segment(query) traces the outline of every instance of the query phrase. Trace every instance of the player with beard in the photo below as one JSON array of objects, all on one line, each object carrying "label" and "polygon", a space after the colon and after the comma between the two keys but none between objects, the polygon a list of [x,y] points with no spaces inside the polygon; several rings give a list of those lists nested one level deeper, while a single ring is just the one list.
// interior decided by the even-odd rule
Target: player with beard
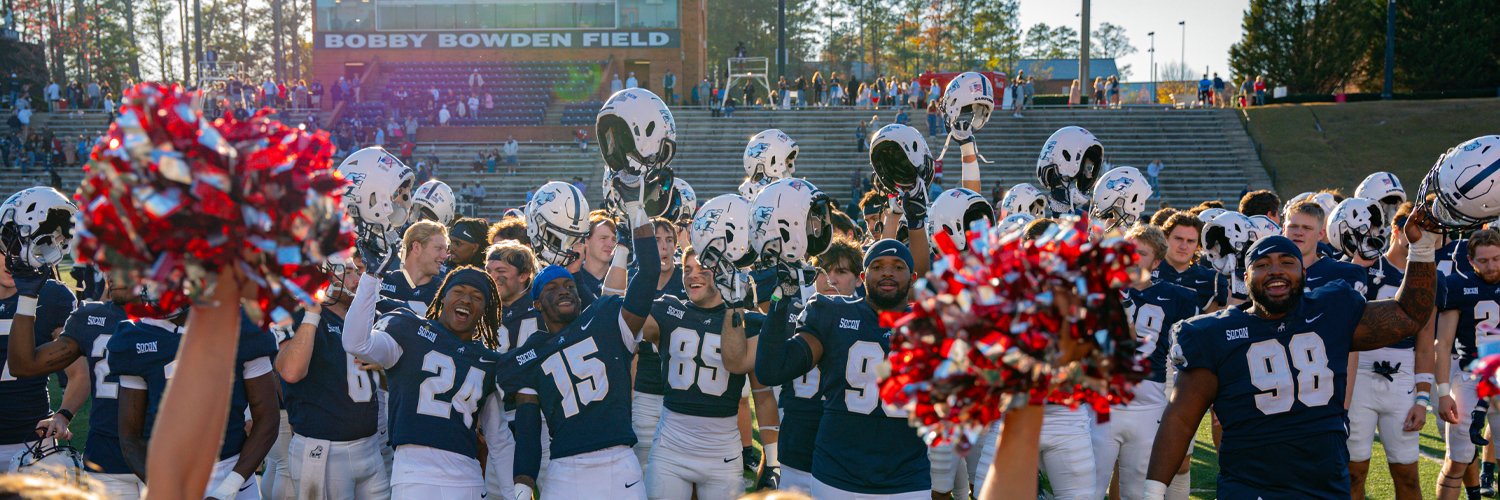
[{"label": "player with beard", "polygon": [[1439,499],[1452,499],[1458,496],[1460,483],[1464,485],[1469,498],[1478,498],[1478,477],[1464,477],[1476,455],[1476,444],[1482,445],[1483,437],[1477,434],[1484,424],[1472,422],[1476,415],[1487,419],[1492,427],[1500,422],[1500,412],[1485,412],[1475,392],[1477,381],[1467,375],[1467,370],[1478,356],[1480,347],[1496,341],[1497,321],[1500,299],[1500,233],[1493,229],[1475,231],[1467,241],[1468,259],[1473,272],[1467,274],[1453,273],[1444,278],[1444,293],[1439,302],[1439,317],[1437,323],[1437,346],[1436,391],[1439,396],[1438,417],[1455,425],[1448,425],[1445,436],[1446,455],[1437,493]]},{"label": "player with beard", "polygon": [[[1349,442],[1352,498],[1363,498],[1375,434],[1378,428],[1381,444],[1386,454],[1397,498],[1412,499],[1421,497],[1419,470],[1419,431],[1425,423],[1427,408],[1431,403],[1430,392],[1435,384],[1434,372],[1433,327],[1430,321],[1416,336],[1377,350],[1357,354],[1358,371],[1349,406],[1350,433]],[[1393,298],[1403,280],[1409,245],[1399,229],[1410,216],[1414,205],[1405,202],[1396,212],[1392,226],[1392,238],[1385,253],[1372,261],[1363,260],[1357,251],[1346,252],[1352,263],[1367,268],[1369,288],[1365,295],[1369,301]],[[1445,291],[1440,280],[1438,290],[1440,297]]]},{"label": "player with beard", "polygon": [[1178,323],[1173,332],[1172,361],[1179,371],[1174,395],[1165,412],[1152,453],[1145,490],[1146,498],[1161,499],[1184,459],[1196,429],[1208,407],[1214,406],[1223,426],[1217,494],[1222,498],[1349,498],[1348,454],[1343,397],[1349,352],[1379,349],[1416,334],[1429,319],[1434,304],[1436,236],[1419,229],[1420,213],[1412,216],[1404,229],[1411,242],[1407,275],[1393,300],[1368,301],[1348,284],[1337,281],[1305,293],[1303,254],[1294,242],[1280,235],[1262,238],[1248,249],[1246,279],[1251,298],[1250,303]]},{"label": "player with beard", "polygon": [[[662,270],[662,254],[652,220],[646,215],[642,195],[638,194],[623,206],[631,225],[637,273],[630,277],[623,297],[606,294],[584,309],[571,274],[562,266],[547,266],[534,279],[530,290],[545,331],[556,332],[545,343],[556,350],[524,373],[524,387],[517,396],[514,498],[529,498],[536,489],[541,453],[541,422],[544,414],[549,426],[551,457],[540,489],[545,498],[646,498],[642,471],[630,448],[637,442],[631,421],[630,367],[640,340],[637,334],[649,317]],[[624,272],[622,258],[610,273]]]},{"label": "player with beard", "polygon": [[1111,406],[1110,421],[1094,425],[1092,439],[1095,456],[1095,487],[1097,492],[1106,492],[1118,460],[1119,484],[1132,486],[1119,489],[1120,497],[1131,500],[1142,498],[1139,486],[1144,484],[1151,448],[1166,404],[1167,354],[1171,347],[1170,337],[1163,336],[1179,322],[1198,314],[1197,295],[1191,290],[1166,282],[1151,280],[1149,271],[1167,251],[1167,243],[1161,231],[1155,227],[1140,225],[1130,229],[1125,236],[1135,246],[1138,259],[1136,264],[1127,269],[1133,280],[1124,292],[1128,318],[1140,344],[1138,354],[1149,361],[1150,374],[1135,387],[1134,398],[1128,404]]},{"label": "player with beard", "polygon": [[1311,201],[1303,201],[1288,207],[1286,215],[1286,223],[1283,227],[1283,234],[1295,244],[1304,255],[1305,275],[1305,289],[1309,292],[1335,280],[1343,280],[1355,290],[1363,295],[1368,289],[1366,282],[1368,273],[1362,266],[1321,256],[1319,245],[1326,237],[1326,213],[1320,204]]},{"label": "player with beard", "polygon": [[[66,369],[72,372],[81,362],[83,370],[70,378],[79,384],[86,384],[91,405],[89,415],[90,430],[83,457],[90,464],[89,475],[104,486],[104,492],[109,498],[126,499],[139,499],[144,491],[145,483],[133,474],[121,454],[117,430],[118,401],[118,375],[112,372],[106,359],[107,345],[117,325],[126,320],[123,305],[137,297],[122,273],[105,279],[104,287],[108,296],[108,302],[85,301],[66,319],[60,336],[54,340],[37,345],[33,335],[11,335],[8,340],[8,372],[18,378],[38,377]],[[68,427],[74,414],[70,408],[78,408],[82,402],[70,406],[66,390],[62,408],[44,422],[51,423],[46,436],[61,439],[72,439]]]},{"label": "player with beard", "polygon": [[[863,280],[868,294],[864,298],[818,295],[809,300],[793,336],[776,322],[783,313],[774,309],[757,348],[755,373],[766,384],[784,384],[816,367],[821,374],[818,393],[826,396],[812,454],[813,498],[855,498],[864,495],[881,495],[891,498],[927,499],[933,495],[926,444],[910,429],[903,410],[888,409],[879,404],[877,367],[888,353],[890,328],[881,327],[880,314],[909,311],[909,295],[914,277],[913,253],[898,241],[886,239],[874,243],[865,254]],[[925,230],[912,231],[921,254],[927,254]],[[789,306],[789,297],[782,296],[773,301],[776,309]]]},{"label": "player with beard", "polygon": [[1197,216],[1187,212],[1180,212],[1171,216],[1161,228],[1167,239],[1167,252],[1161,263],[1151,273],[1153,278],[1188,288],[1195,291],[1199,298],[1198,306],[1203,309],[1208,306],[1215,293],[1216,275],[1212,269],[1203,266],[1193,265],[1201,245],[1201,234],[1204,224]]},{"label": "player with beard", "polygon": [[[395,454],[391,478],[392,498],[483,498],[487,492],[477,444],[479,428],[489,442],[512,439],[504,423],[498,392],[515,392],[518,374],[529,368],[538,357],[552,353],[550,346],[535,342],[502,355],[491,349],[498,347],[499,305],[497,287],[485,272],[473,267],[462,267],[449,272],[425,318],[402,308],[375,318],[378,278],[363,274],[348,314],[342,344],[346,352],[386,370],[390,395],[390,435]],[[500,464],[499,447],[490,448],[488,462]],[[376,253],[362,243],[361,249],[369,262]]]},{"label": "player with beard", "polygon": [[[381,451],[386,435],[378,421],[381,414],[375,392],[381,382],[376,372],[363,369],[356,358],[344,350],[342,342],[346,318],[366,270],[363,260],[356,251],[346,256],[335,256],[329,266],[330,280],[323,303],[297,312],[292,319],[295,326],[291,336],[281,339],[274,365],[283,382],[283,398],[292,434],[287,446],[287,477],[276,481],[273,494],[276,498],[324,498],[339,499],[390,498],[390,480]],[[384,313],[404,307],[404,303],[390,299],[380,299],[375,310]]]},{"label": "player with beard", "polygon": [[[276,350],[272,335],[260,328],[241,311],[230,411],[221,446],[204,498],[259,498],[254,475],[274,444],[280,423],[276,382],[271,359]],[[120,324],[107,344],[107,361],[119,380],[119,434],[123,456],[130,469],[144,481],[148,480],[146,444],[154,433],[158,407],[176,370],[176,357],[185,329],[186,311],[169,319],[144,318]],[[171,474],[176,471],[157,471],[163,474]],[[247,430],[245,420],[252,422]]]},{"label": "player with beard", "polygon": [[453,222],[448,232],[450,240],[448,261],[443,265],[443,272],[463,266],[470,266],[483,268],[485,255],[482,251],[487,245],[486,233],[489,224],[485,219],[464,217]]},{"label": "player with beard", "polygon": [[383,297],[405,302],[408,308],[423,316],[434,299],[439,286],[443,280],[444,264],[448,258],[449,239],[446,228],[437,222],[423,220],[414,223],[406,229],[402,238],[399,257],[401,267],[386,275],[378,289]]}]

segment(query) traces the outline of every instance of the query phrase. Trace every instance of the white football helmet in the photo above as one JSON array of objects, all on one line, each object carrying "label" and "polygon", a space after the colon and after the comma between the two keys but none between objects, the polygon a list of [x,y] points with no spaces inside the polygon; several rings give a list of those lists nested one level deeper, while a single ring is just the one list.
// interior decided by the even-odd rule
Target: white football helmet
[{"label": "white football helmet", "polygon": [[1001,202],[1001,214],[1004,218],[1014,214],[1025,213],[1037,217],[1045,216],[1047,205],[1046,195],[1039,189],[1028,183],[1021,183],[1014,186],[1006,193]]},{"label": "white football helmet", "polygon": [[5,457],[11,471],[20,474],[38,474],[48,476],[71,485],[84,485],[87,479],[83,454],[71,446],[60,444],[54,439],[41,439],[25,443],[25,449],[12,457]]},{"label": "white football helmet", "polygon": [[1284,204],[1282,212],[1282,219],[1286,220],[1286,215],[1290,212],[1290,208],[1304,201],[1311,200],[1315,193],[1309,192],[1303,192],[1286,201]]},{"label": "white football helmet", "polygon": [[615,93],[606,101],[596,117],[596,136],[599,140],[601,153],[609,169],[639,175],[644,171],[668,165],[675,154],[675,122],[669,108],[657,95],[643,88],[628,88]]},{"label": "white football helmet", "polygon": [[1144,211],[1148,200],[1153,192],[1146,178],[1134,167],[1122,166],[1111,169],[1098,179],[1093,188],[1090,214],[1096,222],[1101,223],[1105,231],[1118,227],[1127,226],[1134,223]]},{"label": "white football helmet", "polygon": [[1073,207],[1089,202],[1088,196],[1103,163],[1103,147],[1096,137],[1084,128],[1069,125],[1054,132],[1044,144],[1037,162],[1036,176],[1042,190],[1048,194],[1053,210],[1057,212],[1071,212]]},{"label": "white football helmet", "polygon": [[688,231],[691,244],[697,252],[700,264],[714,271],[716,277],[728,276],[739,268],[748,266],[756,260],[756,254],[751,248],[751,204],[742,197],[732,194],[724,194],[709,200],[696,212]]},{"label": "white football helmet", "polygon": [[337,169],[350,183],[345,192],[342,200],[348,214],[362,232],[373,231],[380,234],[405,226],[408,221],[415,178],[414,172],[396,157],[380,147],[373,145],[350,154]]},{"label": "white football helmet", "polygon": [[1323,208],[1326,219],[1326,217],[1333,213],[1334,210],[1339,202],[1333,194],[1324,192],[1322,192],[1313,194],[1312,200]]},{"label": "white football helmet", "polygon": [[1374,260],[1383,253],[1389,240],[1390,232],[1389,220],[1385,218],[1383,209],[1377,201],[1356,197],[1346,199],[1338,205],[1326,221],[1326,231],[1328,243],[1337,251],[1350,255],[1357,255],[1366,260]]},{"label": "white football helmet", "polygon": [[994,92],[992,83],[982,74],[975,72],[965,72],[953,78],[945,88],[941,103],[945,120],[950,130],[977,131],[985,125],[994,107]]},{"label": "white football helmet", "polygon": [[445,226],[449,225],[454,219],[456,212],[456,201],[453,191],[450,186],[439,180],[434,179],[428,181],[417,188],[414,192],[412,202],[414,214],[417,220],[433,220]]},{"label": "white football helmet", "polygon": [[898,124],[889,124],[879,129],[873,136],[869,153],[869,162],[874,169],[876,187],[886,193],[900,193],[908,191],[919,185],[925,186],[931,183],[934,173],[934,159],[930,153],[923,134],[910,126]]},{"label": "white football helmet", "polygon": [[572,185],[564,182],[554,181],[543,185],[535,193],[524,209],[527,235],[531,245],[540,260],[553,265],[566,266],[575,261],[580,255],[571,248],[577,242],[589,236],[591,229],[588,223],[589,205],[582,192]]},{"label": "white football helmet", "polygon": [[758,182],[746,179],[739,185],[738,190],[739,194],[748,200],[753,200],[764,187],[768,186],[772,181],[764,179]]},{"label": "white football helmet", "polygon": [[79,211],[71,200],[56,190],[49,187],[38,186],[25,189],[13,194],[0,204],[0,248],[6,255],[21,258],[33,268],[49,267],[57,264],[71,253],[75,215]]},{"label": "white football helmet", "polygon": [[936,235],[941,232],[948,234],[959,251],[966,250],[968,241],[967,235],[975,221],[984,220],[986,227],[994,225],[996,218],[993,208],[980,194],[965,188],[953,188],[943,192],[932,202],[927,221],[927,229],[932,248],[938,248]]},{"label": "white football helmet", "polygon": [[1423,180],[1419,199],[1424,200],[1435,194],[1434,202],[1422,204],[1430,218],[1429,229],[1466,230],[1493,221],[1500,215],[1500,189],[1496,188],[1500,180],[1500,135],[1489,135],[1475,138],[1459,144],[1442,155]]},{"label": "white football helmet", "polygon": [[1212,222],[1216,217],[1226,212],[1226,209],[1218,208],[1209,208],[1199,213],[1198,217],[1205,225]]},{"label": "white football helmet", "polygon": [[1022,212],[1011,214],[1003,218],[990,233],[1003,237],[1020,230],[1038,218],[1030,213]]},{"label": "white football helmet", "polygon": [[673,177],[672,202],[665,217],[675,222],[687,221],[693,217],[698,207],[698,201],[694,190],[685,180]]},{"label": "white football helmet", "polygon": [[761,260],[771,264],[798,263],[820,254],[829,247],[833,233],[829,213],[830,199],[807,180],[788,178],[773,183],[762,190],[752,204],[751,247]]},{"label": "white football helmet", "polygon": [[1224,211],[1215,217],[1205,225],[1203,235],[1205,257],[1213,268],[1221,274],[1229,275],[1239,271],[1239,263],[1251,245],[1256,241],[1257,231],[1251,219],[1238,212]]},{"label": "white football helmet", "polygon": [[798,144],[779,129],[767,129],[751,137],[747,145],[742,158],[747,180],[764,184],[792,176],[795,170],[795,159],[799,152]]},{"label": "white football helmet", "polygon": [[1394,174],[1387,172],[1376,172],[1366,177],[1358,186],[1355,191],[1354,197],[1374,200],[1379,204],[1387,221],[1393,220],[1401,204],[1407,201],[1406,193],[1398,178]]},{"label": "white football helmet", "polygon": [[1258,215],[1249,217],[1257,231],[1257,240],[1264,237],[1281,233],[1281,226],[1266,215]]}]

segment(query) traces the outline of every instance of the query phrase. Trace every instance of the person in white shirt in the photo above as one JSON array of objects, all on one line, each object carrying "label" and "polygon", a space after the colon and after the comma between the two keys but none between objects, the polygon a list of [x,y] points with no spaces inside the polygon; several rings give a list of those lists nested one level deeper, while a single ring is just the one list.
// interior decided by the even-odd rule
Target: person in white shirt
[{"label": "person in white shirt", "polygon": [[625,84],[625,88],[638,88],[639,84],[634,72],[630,72],[626,80]]},{"label": "person in white shirt", "polygon": [[615,73],[611,82],[611,94],[616,93],[624,89],[624,84],[617,73]]},{"label": "person in white shirt", "polygon": [[1147,174],[1149,182],[1152,188],[1153,192],[1160,192],[1158,177],[1164,166],[1160,159],[1154,159],[1147,165]]},{"label": "person in white shirt", "polygon": [[441,109],[438,114],[438,121],[440,125],[447,125],[451,117],[451,113],[448,109],[446,103]]},{"label": "person in white shirt", "polygon": [[61,89],[59,84],[54,81],[49,84],[45,89],[44,96],[48,103],[49,107],[49,111],[56,111],[57,102],[60,100]]}]

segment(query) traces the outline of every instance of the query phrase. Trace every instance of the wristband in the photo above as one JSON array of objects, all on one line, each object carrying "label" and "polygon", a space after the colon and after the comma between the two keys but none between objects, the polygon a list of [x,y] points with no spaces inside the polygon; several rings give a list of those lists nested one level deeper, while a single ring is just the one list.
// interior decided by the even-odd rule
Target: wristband
[{"label": "wristband", "polygon": [[1439,396],[1451,396],[1451,383],[1438,383],[1436,387],[1435,393],[1439,394]]},{"label": "wristband", "polygon": [[1431,407],[1431,399],[1429,393],[1424,391],[1420,391],[1415,393],[1414,404],[1418,404],[1422,406]]},{"label": "wristband", "polygon": [[231,471],[210,493],[204,496],[224,500],[235,498],[246,479],[237,472]]},{"label": "wristband", "polygon": [[513,484],[513,500],[532,500],[534,497],[532,488],[525,484]]},{"label": "wristband", "polygon": [[1416,373],[1414,379],[1416,384],[1427,383],[1431,386],[1436,387],[1435,377],[1433,373]]},{"label": "wristband", "polygon": [[1435,262],[1435,255],[1438,236],[1424,230],[1422,239],[1409,245],[1408,254],[1408,262],[1420,262],[1431,263]]},{"label": "wristband", "polygon": [[35,317],[38,303],[38,298],[32,296],[22,295],[18,297],[16,315],[21,315]]},{"label": "wristband", "polygon": [[763,450],[764,464],[769,467],[774,466],[779,467],[778,450],[778,443],[769,443],[767,444],[763,444]]},{"label": "wristband", "polygon": [[622,246],[617,245],[612,252],[611,261],[611,267],[615,267],[627,270],[629,262],[629,250]]},{"label": "wristband", "polygon": [[971,140],[960,142],[962,171],[961,181],[980,181],[980,168],[977,159],[977,148]]},{"label": "wristband", "polygon": [[60,415],[66,419],[71,423],[74,417],[74,412],[66,409],[60,409],[55,412],[55,415]]},{"label": "wristband", "polygon": [[315,329],[319,326],[321,319],[321,314],[305,314],[300,324],[303,325],[307,325],[311,326]]},{"label": "wristband", "polygon": [[1145,484],[1143,499],[1152,500],[1161,500],[1165,498],[1167,488],[1166,484],[1159,481],[1148,479]]}]

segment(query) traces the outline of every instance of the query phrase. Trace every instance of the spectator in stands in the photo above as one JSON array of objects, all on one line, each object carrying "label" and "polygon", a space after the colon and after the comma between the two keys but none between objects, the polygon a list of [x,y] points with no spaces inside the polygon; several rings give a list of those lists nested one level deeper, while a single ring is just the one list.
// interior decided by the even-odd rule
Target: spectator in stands
[{"label": "spectator in stands", "polygon": [[61,87],[56,81],[52,81],[44,90],[44,99],[48,102],[48,111],[57,111],[57,104],[61,99],[62,94]]},{"label": "spectator in stands", "polygon": [[676,75],[670,70],[668,70],[663,78],[663,89],[667,104],[672,105],[676,104],[675,88],[676,84]]},{"label": "spectator in stands", "polygon": [[1212,85],[1213,91],[1213,100],[1215,107],[1221,108],[1225,107],[1229,97],[1226,91],[1226,82],[1215,72],[1213,75]]},{"label": "spectator in stands", "polygon": [[919,76],[911,81],[908,88],[909,90],[908,105],[914,109],[921,109],[926,108],[926,96]]},{"label": "spectator in stands", "polygon": [[1035,89],[1034,84],[1034,77],[1027,77],[1025,81],[1023,89],[1024,98],[1024,108],[1030,108],[1034,106]]},{"label": "spectator in stands", "polygon": [[413,115],[408,115],[405,124],[405,132],[410,141],[416,141],[416,136],[419,126],[417,118]]},{"label": "spectator in stands", "polygon": [[[753,84],[753,82],[747,79],[744,84],[743,91],[743,97],[742,102],[748,105],[755,103],[755,95],[756,89]],[[733,111],[726,111],[726,117],[730,113]]]},{"label": "spectator in stands", "polygon": [[587,186],[585,180],[579,176],[575,176],[572,180],[571,184],[581,192],[587,192]]},{"label": "spectator in stands", "polygon": [[[492,174],[495,172],[499,162],[499,156],[497,151],[493,150],[485,158],[485,162],[486,172]],[[514,175],[514,167],[511,167],[511,174]]]},{"label": "spectator in stands", "polygon": [[829,81],[827,98],[825,102],[825,106],[841,106],[845,104],[845,89],[841,81],[836,76]]},{"label": "spectator in stands", "polygon": [[514,175],[518,164],[518,155],[519,145],[513,136],[510,136],[508,140],[504,145],[504,151],[506,162],[510,170],[511,175]]},{"label": "spectator in stands", "polygon": [[1013,116],[1018,118],[1023,116],[1021,113],[1025,100],[1024,77],[1019,75],[1024,73],[1018,73],[1018,79],[1010,86],[1009,94],[1012,101],[1011,105],[1013,112]]},{"label": "spectator in stands", "polygon": [[869,86],[865,84],[859,84],[855,105],[862,109],[869,107],[873,107],[875,97]]},{"label": "spectator in stands", "polygon": [[798,76],[794,81],[793,86],[796,92],[795,105],[799,108],[805,107],[808,103],[807,95],[808,89],[808,82],[804,77]]},{"label": "spectator in stands", "polygon": [[703,99],[711,99],[710,92],[711,83],[706,76],[694,87],[692,101],[693,106],[700,106]]},{"label": "spectator in stands", "polygon": [[494,108],[494,98],[492,93],[486,92],[483,101],[487,116]]},{"label": "spectator in stands", "polygon": [[1073,79],[1069,87],[1068,94],[1068,107],[1071,108],[1076,105],[1080,104],[1081,95],[1080,90],[1080,83],[1078,79]]},{"label": "spectator in stands", "polygon": [[1158,193],[1157,196],[1160,196],[1159,179],[1159,175],[1165,166],[1159,158],[1152,160],[1147,166],[1147,176],[1151,187],[1154,193]]},{"label": "spectator in stands", "polygon": [[376,127],[374,137],[373,145],[383,147],[385,143],[386,136],[384,128],[380,127]]},{"label": "spectator in stands", "polygon": [[415,144],[412,140],[403,141],[403,142],[399,150],[399,157],[403,164],[409,164],[412,160],[412,156],[415,148]]},{"label": "spectator in stands", "polygon": [[1206,107],[1211,101],[1210,93],[1212,86],[1212,81],[1209,79],[1208,74],[1205,73],[1198,83],[1198,90],[1197,105],[1200,107]]},{"label": "spectator in stands", "polygon": [[1107,81],[1107,95],[1109,108],[1110,107],[1118,108],[1120,104],[1120,83],[1117,75],[1111,75]]},{"label": "spectator in stands", "polygon": [[475,173],[480,173],[484,172],[487,157],[485,151],[481,150],[476,152],[471,162],[471,171]]},{"label": "spectator in stands", "polygon": [[479,108],[480,101],[476,94],[470,94],[467,103],[470,113],[471,118],[477,119],[480,117]]},{"label": "spectator in stands", "polygon": [[280,104],[277,100],[278,94],[278,87],[276,82],[268,75],[261,85],[261,90],[266,95],[262,102],[269,107],[275,107]]},{"label": "spectator in stands", "polygon": [[362,95],[362,76],[356,73],[350,82],[350,86],[353,92],[354,102],[358,103],[363,102]]},{"label": "spectator in stands", "polygon": [[625,82],[625,88],[639,88],[639,82],[636,77],[634,72],[629,72],[627,78]]},{"label": "spectator in stands", "polygon": [[905,107],[898,106],[898,111],[894,119],[894,123],[902,125],[909,125],[909,116],[907,115]]},{"label": "spectator in stands", "polygon": [[857,126],[855,131],[856,135],[857,148],[857,152],[862,153],[866,152],[868,146],[869,124],[865,121],[861,120]]},{"label": "spectator in stands", "polygon": [[1264,74],[1256,77],[1253,85],[1255,96],[1255,105],[1265,105],[1265,98],[1266,84],[1264,78]]},{"label": "spectator in stands", "polygon": [[827,98],[826,94],[827,88],[826,84],[820,71],[816,71],[811,78],[811,93],[807,102],[814,106],[819,106],[826,102]]},{"label": "spectator in stands", "polygon": [[624,89],[624,84],[620,77],[618,73],[615,73],[611,82],[611,93],[612,95]]},{"label": "spectator in stands", "polygon": [[472,72],[467,81],[469,87],[471,91],[477,91],[485,86],[485,81],[478,68],[475,68]]},{"label": "spectator in stands", "polygon": [[34,112],[30,107],[19,109],[16,115],[17,123],[19,124],[20,136],[25,137],[30,134],[31,119]]},{"label": "spectator in stands", "polygon": [[736,46],[734,50],[736,58],[743,58],[747,57],[747,49],[743,41],[739,41]]},{"label": "spectator in stands", "polygon": [[102,96],[99,83],[96,81],[90,81],[86,87],[86,94],[87,100],[86,105],[82,108],[97,108],[102,105]]},{"label": "spectator in stands", "polygon": [[470,201],[473,205],[473,209],[477,211],[478,207],[482,206],[487,196],[487,191],[482,181],[480,182],[476,182],[472,187],[470,193]]},{"label": "spectator in stands", "polygon": [[1092,101],[1093,107],[1101,109],[1107,107],[1106,95],[1107,93],[1107,82],[1101,77],[1095,77],[1093,84],[1093,92]]},{"label": "spectator in stands", "polygon": [[941,113],[938,106],[938,101],[932,100],[927,102],[926,110],[927,114],[928,137],[936,137],[940,134],[939,118]]},{"label": "spectator in stands", "polygon": [[438,114],[438,124],[441,126],[447,126],[451,118],[451,114],[446,104],[444,104]]},{"label": "spectator in stands", "polygon": [[587,128],[581,127],[574,131],[575,138],[582,152],[587,153],[588,149],[588,142],[589,132]]},{"label": "spectator in stands", "polygon": [[464,100],[458,99],[456,102],[457,118],[464,118],[468,116],[468,106]]}]

